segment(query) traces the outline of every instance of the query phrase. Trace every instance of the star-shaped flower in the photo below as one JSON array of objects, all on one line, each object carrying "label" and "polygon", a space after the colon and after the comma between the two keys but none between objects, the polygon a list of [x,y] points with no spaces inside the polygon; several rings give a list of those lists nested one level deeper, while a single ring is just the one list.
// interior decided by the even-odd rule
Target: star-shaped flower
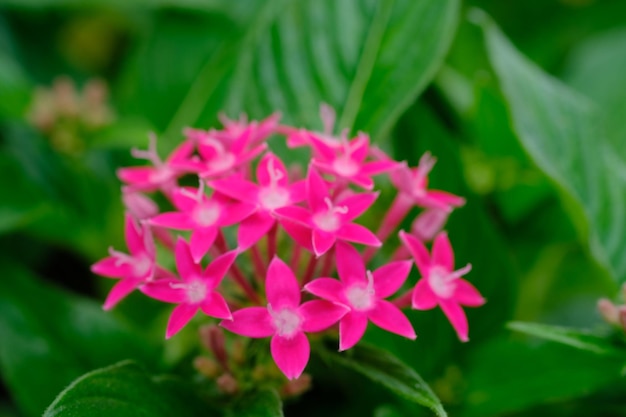
[{"label": "star-shaped flower", "polygon": [[364,335],[368,321],[390,332],[412,339],[416,338],[412,325],[400,309],[384,299],[394,294],[402,285],[406,279],[412,266],[412,262],[408,261],[392,262],[379,268],[373,272],[366,271],[362,257],[356,249],[344,242],[337,242],[336,249],[336,259],[338,272],[340,280],[332,278],[318,278],[307,284],[305,290],[321,298],[344,305],[351,310],[341,318],[339,328],[340,335],[339,346],[340,352],[353,347]]},{"label": "star-shaped flower", "polygon": [[220,293],[216,290],[225,275],[231,267],[237,256],[237,251],[230,251],[216,258],[203,271],[201,265],[195,262],[191,254],[190,247],[184,239],[180,238],[176,244],[175,252],[176,266],[180,279],[163,279],[154,281],[142,287],[142,292],[153,298],[166,302],[179,304],[171,313],[166,332],[166,338],[170,338],[181,330],[195,315],[199,310],[211,317],[230,320],[232,316],[227,303]]},{"label": "star-shaped flower", "polygon": [[485,301],[475,287],[461,277],[469,272],[472,268],[469,264],[458,270],[454,271],[454,254],[446,232],[439,233],[435,238],[431,256],[426,248],[420,240],[402,231],[400,231],[400,238],[413,257],[422,276],[413,290],[412,299],[413,309],[424,310],[432,309],[439,305],[457,333],[461,341],[468,341],[468,324],[466,316],[461,306],[476,307],[483,305]]},{"label": "star-shaped flower", "polygon": [[305,333],[322,331],[337,322],[348,310],[345,306],[322,300],[313,300],[301,304],[301,291],[297,280],[290,268],[280,258],[274,258],[268,268],[266,280],[266,294],[268,303],[267,307],[249,307],[233,312],[232,321],[223,321],[219,324],[234,333],[253,338],[260,338],[271,337],[271,354],[276,364],[289,380],[298,378],[304,370],[309,359],[310,353],[310,345]]}]

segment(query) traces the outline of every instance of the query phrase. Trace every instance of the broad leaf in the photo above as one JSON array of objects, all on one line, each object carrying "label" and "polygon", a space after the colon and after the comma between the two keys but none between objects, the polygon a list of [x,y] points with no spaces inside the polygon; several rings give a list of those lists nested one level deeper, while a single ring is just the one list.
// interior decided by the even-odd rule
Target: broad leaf
[{"label": "broad leaf", "polygon": [[487,17],[475,12],[484,29],[488,53],[510,107],[510,113],[514,128],[523,146],[540,169],[544,171],[561,190],[584,239],[588,240],[590,248],[595,258],[616,280],[626,281],[626,222],[623,214],[626,203],[626,175],[615,175],[616,172],[623,172],[626,165],[620,154],[621,150],[613,147],[602,124],[602,116],[591,103],[539,69],[519,53]]},{"label": "broad leaf", "polygon": [[166,417],[177,416],[186,417],[210,415],[207,404],[203,403],[188,384],[173,377],[158,377],[150,375],[134,363],[128,361],[87,373],[76,380],[59,395],[44,413],[44,417],[152,417]]},{"label": "broad leaf", "polygon": [[465,417],[477,417],[507,415],[542,404],[568,400],[592,393],[612,383],[619,381],[623,362],[621,358],[602,356],[590,352],[552,343],[531,346],[517,342],[495,340],[477,350],[468,362],[465,383],[467,387],[463,404],[463,411],[459,415]]},{"label": "broad leaf", "polygon": [[507,326],[509,329],[548,340],[564,344],[579,349],[603,355],[624,355],[624,353],[619,351],[609,340],[591,332],[582,330],[568,328],[560,326],[545,325],[536,323],[514,322],[510,322]]},{"label": "broad leaf", "polygon": [[440,401],[430,388],[424,381],[417,372],[386,351],[361,343],[355,347],[343,353],[338,353],[327,351],[322,352],[323,356],[328,362],[349,368],[369,378],[373,381],[382,385],[397,395],[429,408],[440,417],[447,416]]},{"label": "broad leaf", "polygon": [[384,136],[430,80],[439,66],[455,32],[458,4],[456,0],[345,1],[308,0],[287,3],[278,20],[259,40],[257,44],[245,51],[238,62],[227,110],[235,115],[246,109],[253,117],[261,117],[277,110],[282,112],[288,121],[309,126],[320,126],[318,111],[321,102],[327,102],[338,111],[338,128],[361,129],[369,132],[375,137]]},{"label": "broad leaf", "polygon": [[140,359],[145,363],[155,363],[155,353],[141,340],[138,334],[116,320],[112,314],[104,312],[99,305],[83,298],[66,293],[36,278],[23,268],[4,258],[0,262],[0,314],[0,372],[14,399],[26,416],[39,416],[44,408],[54,399],[55,395],[74,379],[89,370],[130,358]]}]

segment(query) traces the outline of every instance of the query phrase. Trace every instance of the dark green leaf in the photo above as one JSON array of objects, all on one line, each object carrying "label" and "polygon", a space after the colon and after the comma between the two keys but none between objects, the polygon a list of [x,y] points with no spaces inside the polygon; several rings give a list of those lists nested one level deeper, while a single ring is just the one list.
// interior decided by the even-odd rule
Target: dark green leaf
[{"label": "dark green leaf", "polygon": [[200,400],[189,385],[172,377],[157,377],[150,375],[134,363],[127,361],[112,366],[87,373],[76,380],[59,395],[44,413],[44,417],[126,417],[166,417],[177,416],[186,417],[207,415],[207,405]]},{"label": "dark green leaf", "polygon": [[233,417],[283,417],[282,402],[276,390],[265,389],[254,392],[246,392],[238,396],[228,411],[227,415]]},{"label": "dark green leaf", "polygon": [[548,340],[564,344],[579,349],[592,352],[603,355],[624,355],[620,351],[605,338],[588,331],[568,328],[559,326],[546,325],[537,323],[511,322],[507,326],[509,329]]},{"label": "dark green leaf", "polygon": [[591,251],[596,259],[616,280],[626,281],[626,222],[623,214],[626,200],[626,164],[622,158],[624,149],[614,149],[602,124],[602,116],[591,103],[539,69],[519,53],[484,14],[476,11],[475,16],[481,22],[486,37],[487,49],[504,94],[508,101],[514,128],[523,146],[540,169],[552,179],[562,192],[565,201]]},{"label": "dark green leaf", "polygon": [[36,278],[23,268],[4,258],[0,262],[0,318],[0,371],[14,399],[26,416],[39,416],[44,408],[51,402],[56,394],[74,379],[87,371],[128,358],[135,358],[147,363],[155,363],[155,352],[140,339],[137,332],[118,322],[112,314],[104,312],[100,306],[86,299],[66,293]]},{"label": "dark green leaf", "polygon": [[477,417],[507,415],[512,412],[525,410],[540,404],[567,400],[589,394],[619,380],[623,361],[621,358],[602,356],[590,352],[552,343],[531,346],[517,342],[496,340],[477,350],[468,363],[465,381],[467,385],[463,411],[460,415],[466,417]]},{"label": "dark green leaf", "polygon": [[429,408],[440,417],[447,416],[440,401],[430,388],[415,370],[409,367],[387,351],[378,349],[361,343],[357,346],[343,353],[323,351],[323,356],[328,362],[349,368],[384,386],[397,395]]}]

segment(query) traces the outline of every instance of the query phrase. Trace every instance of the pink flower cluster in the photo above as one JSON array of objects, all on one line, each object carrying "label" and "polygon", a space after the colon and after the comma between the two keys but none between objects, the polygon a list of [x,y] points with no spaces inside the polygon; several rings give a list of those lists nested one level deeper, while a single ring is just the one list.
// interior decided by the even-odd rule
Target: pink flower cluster
[{"label": "pink flower cluster", "polygon": [[[468,325],[462,306],[477,307],[485,302],[476,289],[461,277],[470,271],[470,264],[455,271],[453,251],[447,234],[441,231],[451,210],[464,204],[464,198],[428,188],[428,176],[436,161],[427,153],[415,169],[394,160],[370,143],[369,137],[361,132],[354,138],[333,136],[334,112],[323,107],[324,133],[281,125],[276,115],[260,122],[224,120],[223,130],[184,130],[185,141],[164,160],[158,156],[154,137],[148,151],[133,151],[133,156],[149,160],[149,166],[123,168],[117,173],[124,184],[122,191],[127,210],[125,236],[129,254],[110,249],[110,256],[93,265],[92,270],[99,275],[118,279],[103,305],[108,310],[136,288],[150,297],[175,305],[166,329],[167,339],[181,330],[199,312],[221,320],[220,325],[233,333],[252,338],[271,338],[271,354],[277,366],[289,379],[300,377],[308,361],[311,348],[306,334],[326,330],[338,323],[340,351],[352,348],[363,336],[369,322],[383,329],[413,340],[417,335],[401,308],[410,306],[421,311],[440,306],[462,341],[468,340]],[[373,177],[387,174],[397,193],[392,205],[384,210],[380,227],[375,231],[357,221],[378,199]],[[409,232],[399,232],[401,246],[394,251],[393,260],[372,271],[365,265],[396,230],[414,206],[422,209]],[[306,147],[311,153],[307,168],[289,167],[267,147],[270,140],[286,140],[287,148]],[[156,244],[174,253],[176,273],[162,267],[157,259]],[[402,291],[414,263],[422,277],[413,287]],[[161,192],[168,202],[168,209],[161,209],[147,193]],[[433,240],[432,252],[424,244]]]}]

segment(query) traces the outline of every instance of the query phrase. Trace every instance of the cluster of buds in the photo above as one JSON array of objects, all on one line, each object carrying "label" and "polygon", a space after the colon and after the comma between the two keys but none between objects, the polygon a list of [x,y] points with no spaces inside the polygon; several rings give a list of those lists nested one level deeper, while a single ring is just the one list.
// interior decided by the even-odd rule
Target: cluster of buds
[{"label": "cluster of buds", "polygon": [[107,104],[108,94],[108,88],[102,80],[92,79],[85,84],[82,91],[78,90],[74,82],[68,77],[57,77],[50,88],[39,87],[35,90],[33,99],[27,117],[34,127],[50,138],[52,145],[59,151],[72,154],[82,151],[84,144],[84,134],[106,126],[113,121],[113,112]]},{"label": "cluster of buds", "polygon": [[[429,153],[423,156],[415,169],[394,160],[370,143],[368,135],[361,133],[350,139],[346,133],[333,136],[334,112],[323,106],[324,133],[281,125],[277,114],[259,122],[223,120],[223,130],[184,130],[185,140],[164,160],[158,157],[154,136],[148,151],[133,151],[133,156],[149,160],[152,165],[119,169],[118,176],[123,182],[123,198],[128,210],[124,232],[129,254],[110,249],[110,256],[93,265],[92,270],[99,275],[118,279],[104,303],[108,310],[136,288],[149,297],[176,305],[167,324],[166,338],[176,335],[199,311],[218,320],[221,327],[235,334],[251,338],[270,338],[271,357],[287,379],[298,379],[309,361],[310,346],[307,334],[332,329],[338,324],[339,350],[351,349],[363,337],[369,322],[389,332],[411,339],[417,337],[412,325],[401,309],[409,306],[422,311],[440,306],[462,341],[468,340],[468,323],[462,306],[477,307],[486,301],[463,276],[471,270],[470,264],[455,271],[453,250],[446,233],[441,231],[450,211],[464,204],[464,198],[428,188],[428,176],[436,161]],[[376,231],[356,222],[377,201],[373,176],[388,175],[395,189],[395,197]],[[422,208],[409,232],[399,231],[400,247],[396,248],[391,260],[371,271],[366,265],[381,246],[394,242],[391,238],[414,207]],[[307,169],[289,168],[267,147],[274,140],[285,140],[288,148],[307,147],[311,153]],[[157,259],[156,243],[174,252],[176,273],[165,269]],[[162,210],[147,194],[161,192],[171,206]],[[410,288],[405,283],[415,263],[422,277]],[[431,251],[425,244],[433,240]]]}]

